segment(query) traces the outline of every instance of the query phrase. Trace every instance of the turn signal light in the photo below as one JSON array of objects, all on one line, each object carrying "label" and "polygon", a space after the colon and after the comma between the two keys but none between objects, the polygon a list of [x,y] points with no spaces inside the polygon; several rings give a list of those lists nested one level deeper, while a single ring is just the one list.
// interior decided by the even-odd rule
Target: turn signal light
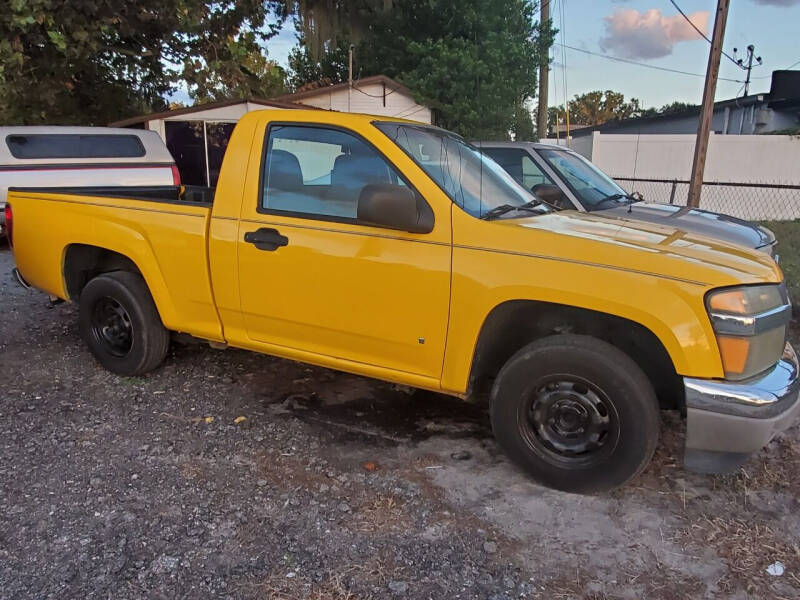
[{"label": "turn signal light", "polygon": [[727,374],[736,374],[741,375],[745,370],[747,363],[750,347],[750,339],[746,338],[722,336],[718,336],[717,339],[724,369]]}]

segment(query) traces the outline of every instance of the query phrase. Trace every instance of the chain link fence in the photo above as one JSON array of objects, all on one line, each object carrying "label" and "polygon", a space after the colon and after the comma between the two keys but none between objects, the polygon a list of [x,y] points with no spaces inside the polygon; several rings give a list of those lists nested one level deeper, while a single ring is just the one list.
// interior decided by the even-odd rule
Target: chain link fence
[{"label": "chain link fence", "polygon": [[[720,182],[704,182],[701,195],[700,208],[733,216],[752,221],[800,219],[800,185]],[[648,179],[616,177],[614,178],[628,193],[639,192],[647,202],[652,202],[685,206],[688,196],[689,182],[683,180]]]}]

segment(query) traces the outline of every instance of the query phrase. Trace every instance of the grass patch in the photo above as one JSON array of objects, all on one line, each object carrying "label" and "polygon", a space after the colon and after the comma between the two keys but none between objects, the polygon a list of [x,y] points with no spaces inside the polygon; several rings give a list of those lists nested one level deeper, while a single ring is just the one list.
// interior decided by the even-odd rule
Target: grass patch
[{"label": "grass patch", "polygon": [[800,219],[790,221],[765,221],[761,223],[774,232],[778,241],[777,252],[780,256],[780,265],[784,273],[790,296],[795,306],[800,306]]}]

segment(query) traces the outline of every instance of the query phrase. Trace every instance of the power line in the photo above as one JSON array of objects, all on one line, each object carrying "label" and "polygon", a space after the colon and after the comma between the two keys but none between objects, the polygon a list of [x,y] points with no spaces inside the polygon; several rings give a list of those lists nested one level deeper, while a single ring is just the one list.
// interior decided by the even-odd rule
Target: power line
[{"label": "power line", "polygon": [[[663,71],[680,74],[705,78],[704,74],[695,73],[654,65],[610,55],[595,52],[556,42],[554,44],[562,46],[571,50],[615,61]],[[744,83],[742,80],[720,77],[719,80],[740,83]]]},{"label": "power line", "polygon": [[383,94],[371,94],[362,90],[356,86],[358,79],[352,83],[354,84],[352,89],[364,95],[374,98],[384,98],[398,91],[401,88],[395,88],[388,92]]},{"label": "power line", "polygon": [[800,65],[800,60],[797,61],[785,69],[783,70],[789,70],[798,65]]},{"label": "power line", "polygon": [[[702,36],[709,44],[712,44],[712,40],[695,25],[689,18],[686,14],[678,5],[675,0],[670,0],[671,3],[698,34]],[[745,68],[739,62],[728,54],[723,50],[722,54],[732,62],[739,68]]]},{"label": "power line", "polygon": [[412,106],[412,107],[402,110],[398,113],[391,116],[394,118],[407,118],[427,108],[424,106],[420,106],[416,107]]},{"label": "power line", "polygon": [[[790,70],[794,67],[798,65],[800,65],[800,60],[798,60],[784,69],[781,70]],[[771,74],[769,75],[754,77],[752,78],[754,79],[765,79],[770,78],[773,76]]]}]

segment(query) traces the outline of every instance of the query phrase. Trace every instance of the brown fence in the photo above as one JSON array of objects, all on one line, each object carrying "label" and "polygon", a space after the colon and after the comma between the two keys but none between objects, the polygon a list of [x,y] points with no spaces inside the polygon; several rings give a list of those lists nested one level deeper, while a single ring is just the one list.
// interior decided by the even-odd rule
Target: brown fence
[{"label": "brown fence", "polygon": [[[787,220],[800,219],[800,185],[721,182],[704,182],[702,190],[700,204],[701,209],[727,214],[748,220]],[[681,205],[686,205],[688,194],[689,182],[684,180],[670,180],[615,177],[614,179],[629,193],[639,192],[647,202]]]}]

